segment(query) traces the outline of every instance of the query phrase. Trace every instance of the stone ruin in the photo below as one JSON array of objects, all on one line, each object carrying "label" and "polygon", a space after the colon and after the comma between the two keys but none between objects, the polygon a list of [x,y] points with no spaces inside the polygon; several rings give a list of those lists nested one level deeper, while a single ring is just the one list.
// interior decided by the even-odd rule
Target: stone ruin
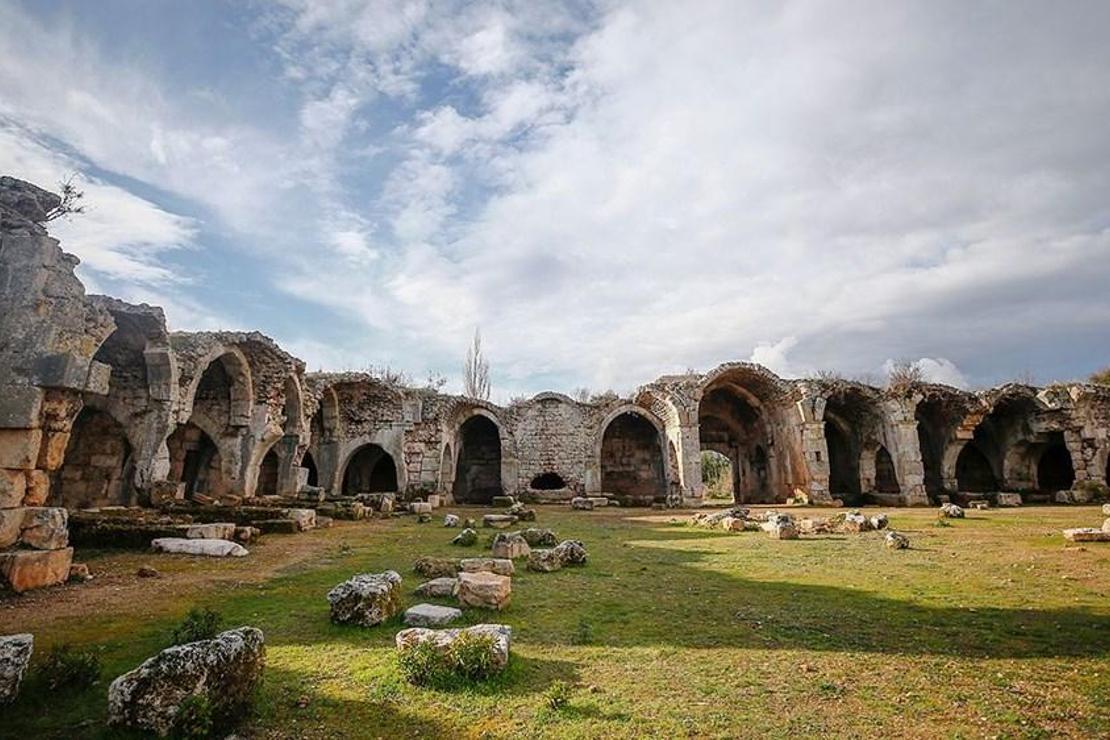
[{"label": "stone ruin", "polygon": [[[761,365],[729,362],[708,372],[664,376],[640,387],[629,397],[582,402],[553,391],[505,406],[427,389],[403,387],[364,373],[306,373],[304,363],[258,332],[171,332],[160,308],[87,294],[73,272],[79,260],[63,251],[42,225],[60,199],[28,183],[0,178],[0,562],[0,579],[18,590],[64,581],[73,554],[66,537],[69,518],[84,522],[89,509],[109,518],[125,507],[141,507],[198,521],[268,522],[269,532],[302,529],[294,509],[273,513],[276,503],[348,512],[437,495],[446,502],[486,504],[506,494],[531,502],[567,502],[575,498],[604,496],[625,506],[697,504],[705,496],[700,453],[713,450],[729,459],[734,502],[917,505],[1019,494],[1022,500],[1080,502],[1106,495],[1110,449],[1110,387],[1078,383],[1038,388],[1014,383],[977,394],[933,383],[883,389],[845,380],[780,378]],[[186,524],[162,518],[169,529]]]}]

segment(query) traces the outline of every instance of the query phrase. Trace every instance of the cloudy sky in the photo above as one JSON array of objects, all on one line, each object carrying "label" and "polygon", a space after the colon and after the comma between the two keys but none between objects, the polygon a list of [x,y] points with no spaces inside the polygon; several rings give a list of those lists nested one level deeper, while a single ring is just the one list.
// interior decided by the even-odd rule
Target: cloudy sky
[{"label": "cloudy sky", "polygon": [[430,370],[457,379],[467,343],[480,325],[494,372],[495,397],[583,386],[625,391],[660,374],[753,358],[788,376],[826,369],[879,378],[889,360],[919,360],[932,378],[974,387],[1021,377],[1044,382],[1085,376],[1110,361],[1110,2],[740,2],[439,2],[284,0],[280,2],[0,0],[0,171],[47,185],[77,171],[89,211],[53,231],[83,262],[79,272],[91,290],[163,305],[173,329],[258,328],[319,370],[389,364],[421,379]]}]

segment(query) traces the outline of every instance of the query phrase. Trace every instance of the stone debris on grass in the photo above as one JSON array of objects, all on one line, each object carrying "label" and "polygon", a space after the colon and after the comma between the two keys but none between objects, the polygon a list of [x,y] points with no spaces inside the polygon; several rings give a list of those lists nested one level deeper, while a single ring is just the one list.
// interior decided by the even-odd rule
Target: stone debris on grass
[{"label": "stone debris on grass", "polygon": [[422,501],[415,501],[408,504],[408,509],[410,513],[418,514],[432,514],[433,508],[430,503]]},{"label": "stone debris on grass", "polygon": [[483,516],[483,527],[490,528],[507,528],[515,524],[518,520],[516,516],[507,514],[488,514]]},{"label": "stone debris on grass", "polygon": [[0,636],[0,705],[13,701],[16,697],[33,653],[33,635],[24,633],[4,636]]},{"label": "stone debris on grass", "polygon": [[156,538],[151,543],[151,549],[155,552],[174,554],[182,554],[212,557],[246,557],[250,552],[237,543],[221,539]]},{"label": "stone debris on grass", "polygon": [[529,554],[531,549],[524,537],[518,533],[498,533],[493,539],[491,548],[493,557],[508,559],[526,558]]},{"label": "stone debris on grass", "polygon": [[945,503],[940,506],[939,513],[942,518],[965,518],[964,510],[959,505],[951,503]]},{"label": "stone debris on grass", "polygon": [[395,644],[398,652],[403,652],[417,645],[431,642],[439,653],[447,653],[452,643],[462,634],[476,635],[490,638],[490,662],[493,672],[501,672],[508,664],[510,657],[512,629],[508,625],[498,624],[480,624],[464,629],[448,629],[438,630],[416,627],[402,630],[395,636]]},{"label": "stone debris on grass", "polygon": [[449,598],[457,595],[458,587],[458,578],[454,577],[438,577],[422,583],[415,589],[415,594],[419,596],[433,598]]},{"label": "stone debris on grass", "polygon": [[527,565],[528,569],[537,572],[551,572],[559,570],[566,566],[586,564],[588,557],[587,552],[582,542],[577,540],[567,540],[562,542],[554,548],[533,550],[529,556]]},{"label": "stone debris on grass", "polygon": [[515,569],[512,559],[491,557],[480,557],[476,558],[465,558],[458,561],[459,572],[489,572],[504,576],[513,576]]},{"label": "stone debris on grass", "polygon": [[476,530],[468,527],[459,532],[452,540],[452,544],[467,547],[475,545],[478,541],[478,534]]},{"label": "stone debris on grass", "polygon": [[488,572],[464,572],[459,574],[459,587],[457,596],[460,606],[501,610],[508,606],[511,600],[511,577]]},{"label": "stone debris on grass", "polygon": [[455,528],[459,526],[460,520],[459,516],[454,514],[446,514],[444,518],[443,526],[446,528]]},{"label": "stone debris on grass", "polygon": [[236,525],[233,523],[209,523],[207,524],[195,524],[188,527],[185,532],[185,538],[190,539],[203,539],[232,540],[236,539]]},{"label": "stone debris on grass", "polygon": [[462,617],[462,611],[457,608],[425,603],[413,606],[406,610],[403,617],[404,624],[413,627],[442,627]]},{"label": "stone debris on grass", "polygon": [[904,535],[892,530],[887,532],[884,538],[885,547],[892,549],[908,549],[910,545],[909,539]]},{"label": "stone debris on grass", "polygon": [[1102,529],[1090,528],[1075,528],[1063,530],[1063,535],[1068,541],[1075,542],[1110,542],[1110,531],[1105,523]]},{"label": "stone debris on grass", "polygon": [[331,622],[339,624],[355,624],[368,627],[377,625],[396,614],[400,608],[402,578],[396,571],[386,571],[381,573],[357,575],[334,587],[327,595],[331,611]]},{"label": "stone debris on grass", "polygon": [[453,559],[427,556],[424,556],[417,559],[413,566],[413,570],[418,574],[426,578],[454,577],[459,568],[457,560]]},{"label": "stone debris on grass", "polygon": [[999,507],[1019,507],[1023,505],[1021,494],[1017,493],[998,493],[996,501]]},{"label": "stone debris on grass", "polygon": [[113,680],[108,691],[108,720],[110,725],[166,736],[172,732],[179,712],[184,702],[194,696],[204,697],[216,715],[232,714],[249,705],[261,678],[265,662],[264,635],[254,627],[242,627],[221,633],[215,638],[167,648],[129,672]]},{"label": "stone debris on grass", "polygon": [[558,544],[557,534],[550,529],[530,527],[519,532],[530,547],[553,547]]}]

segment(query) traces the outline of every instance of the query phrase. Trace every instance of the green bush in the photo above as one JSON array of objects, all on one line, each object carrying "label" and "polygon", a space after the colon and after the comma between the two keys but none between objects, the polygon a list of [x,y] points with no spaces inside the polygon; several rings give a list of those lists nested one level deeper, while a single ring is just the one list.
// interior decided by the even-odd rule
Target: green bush
[{"label": "green bush", "polygon": [[194,607],[186,616],[180,625],[173,630],[172,636],[173,644],[178,645],[193,642],[212,639],[218,635],[223,619],[219,613],[209,608],[200,609]]},{"label": "green bush", "polygon": [[399,667],[406,680],[413,684],[438,688],[450,688],[457,685],[485,680],[494,674],[493,654],[494,637],[462,632],[446,650],[438,648],[430,642],[417,643],[399,652],[398,659]]},{"label": "green bush", "polygon": [[212,706],[207,697],[203,695],[194,695],[185,699],[180,705],[173,724],[172,737],[184,739],[196,739],[208,738],[212,736],[215,725]]},{"label": "green bush", "polygon": [[545,692],[544,696],[546,705],[553,710],[559,710],[566,706],[569,702],[572,691],[570,685],[563,681],[557,680],[551,684]]},{"label": "green bush", "polygon": [[584,619],[580,619],[571,640],[572,644],[577,645],[588,645],[592,643],[594,638],[593,629],[590,623]]},{"label": "green bush", "polygon": [[65,644],[55,647],[49,652],[40,669],[46,687],[51,691],[64,688],[78,690],[92,685],[99,679],[100,669],[100,660],[97,654],[88,650],[74,650],[71,645]]}]

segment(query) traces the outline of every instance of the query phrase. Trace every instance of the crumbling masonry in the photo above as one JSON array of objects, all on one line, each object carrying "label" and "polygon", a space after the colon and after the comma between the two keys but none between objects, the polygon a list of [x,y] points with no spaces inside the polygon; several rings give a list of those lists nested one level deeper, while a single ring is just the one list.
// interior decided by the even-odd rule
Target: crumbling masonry
[{"label": "crumbling masonry", "polygon": [[0,190],[0,576],[18,590],[63,581],[73,554],[67,543],[67,510],[109,506],[155,506],[186,499],[237,505],[256,497],[293,494],[313,486],[335,495],[393,491],[405,499],[438,492],[460,503],[488,503],[494,495],[513,494],[546,502],[602,493],[627,505],[696,503],[703,495],[701,452],[709,449],[729,458],[735,499],[742,502],[866,503],[925,505],[938,497],[1018,492],[1027,500],[1080,500],[1106,492],[1110,446],[1110,388],[1082,383],[1038,388],[1014,384],[977,394],[931,383],[884,390],[844,380],[784,380],[759,365],[730,362],[709,372],[660,377],[626,398],[584,403],[552,392],[507,407],[419,388],[398,387],[360,373],[306,374],[304,364],[258,332],[169,333],[162,309],[87,294],[73,272],[76,263],[40,225],[59,199],[23,181],[3,177]]}]

